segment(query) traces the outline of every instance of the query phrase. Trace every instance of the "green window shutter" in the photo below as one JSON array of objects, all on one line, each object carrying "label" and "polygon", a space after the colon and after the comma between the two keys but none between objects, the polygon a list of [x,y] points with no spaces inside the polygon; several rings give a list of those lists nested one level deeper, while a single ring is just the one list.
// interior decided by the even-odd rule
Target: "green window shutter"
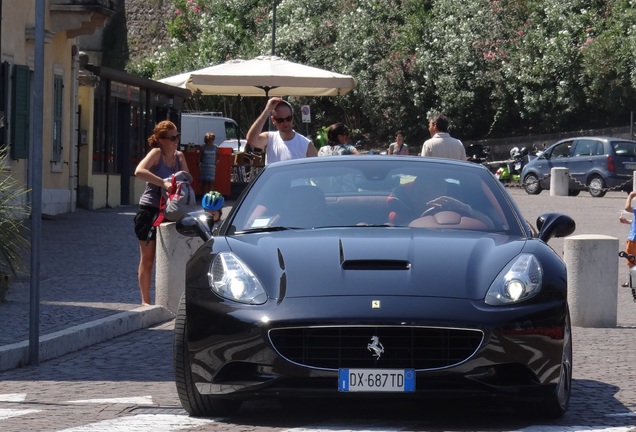
[{"label": "green window shutter", "polygon": [[63,77],[60,75],[55,75],[54,77],[53,124],[53,144],[52,159],[54,162],[58,162],[62,161],[62,121],[63,99]]},{"label": "green window shutter", "polygon": [[9,62],[2,62],[0,65],[0,127],[1,125],[0,134],[0,151],[4,151],[4,147],[7,143],[7,134],[8,126],[6,117],[7,115],[7,98],[9,86]]},{"label": "green window shutter", "polygon": [[24,159],[28,158],[29,150],[29,134],[30,112],[30,72],[28,66],[19,65],[15,65],[13,76],[13,91],[11,129],[11,157],[14,159]]}]

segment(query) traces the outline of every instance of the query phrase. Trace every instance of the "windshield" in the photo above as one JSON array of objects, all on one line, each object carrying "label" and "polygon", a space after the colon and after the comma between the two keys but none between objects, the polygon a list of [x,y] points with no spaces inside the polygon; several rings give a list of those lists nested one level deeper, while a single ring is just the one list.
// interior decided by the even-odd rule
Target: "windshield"
[{"label": "windshield", "polygon": [[237,207],[229,228],[230,232],[270,231],[285,229],[312,229],[326,227],[398,227],[448,229],[465,229],[522,235],[517,219],[496,179],[487,171],[468,164],[452,164],[420,158],[351,157],[326,158],[316,163],[286,164],[273,164],[264,171]]}]

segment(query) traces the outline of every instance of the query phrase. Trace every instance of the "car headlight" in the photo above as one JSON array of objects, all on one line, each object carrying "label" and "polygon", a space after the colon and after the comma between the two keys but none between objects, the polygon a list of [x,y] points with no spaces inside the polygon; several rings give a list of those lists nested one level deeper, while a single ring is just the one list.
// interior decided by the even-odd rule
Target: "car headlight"
[{"label": "car headlight", "polygon": [[509,263],[499,274],[491,285],[486,295],[485,300],[487,304],[495,306],[511,304],[527,300],[540,292],[542,283],[543,272],[540,264],[534,255],[528,254],[521,254]]},{"label": "car headlight", "polygon": [[260,282],[245,263],[244,263],[236,256],[229,252],[223,252],[216,255],[211,264],[208,276],[210,287],[215,293],[224,298],[242,303],[251,304],[261,304],[265,303],[267,299],[267,295]]}]

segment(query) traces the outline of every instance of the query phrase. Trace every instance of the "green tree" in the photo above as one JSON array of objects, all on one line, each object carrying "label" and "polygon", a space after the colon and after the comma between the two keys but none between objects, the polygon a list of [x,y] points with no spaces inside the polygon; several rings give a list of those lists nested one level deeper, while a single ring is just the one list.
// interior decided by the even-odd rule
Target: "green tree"
[{"label": "green tree", "polygon": [[580,48],[582,55],[582,71],[581,82],[592,116],[591,121],[598,124],[598,119],[606,119],[608,123],[613,124],[627,117],[630,110],[636,106],[636,0],[613,0],[606,3],[605,8],[600,11],[605,19],[597,19],[594,26],[586,28],[586,38]]},{"label": "green tree", "polygon": [[174,0],[175,15],[167,24],[170,41],[169,46],[160,46],[144,60],[136,64],[129,64],[127,70],[154,78],[160,78],[221,63],[229,59],[242,58],[250,58],[258,54],[256,44],[260,37],[259,31],[269,28],[260,23],[266,21],[268,10],[263,0],[235,0],[231,1],[215,0]]},{"label": "green tree", "polygon": [[[411,146],[428,137],[425,118],[433,112],[442,111],[450,117],[453,134],[465,139],[573,129],[624,122],[636,99],[636,67],[633,54],[636,50],[636,0],[366,0],[348,1],[326,0],[286,0],[277,2],[276,31],[276,55],[292,61],[351,75],[357,80],[357,88],[343,97],[300,99],[291,102],[311,105],[314,131],[336,121],[342,121],[384,146],[397,129],[405,130]],[[270,53],[272,37],[272,0],[175,0],[176,16],[168,23],[172,41],[130,69],[151,77],[159,78],[237,58],[247,58]],[[234,105],[229,98],[207,97],[192,100],[192,105],[225,112]],[[265,102],[259,98],[247,98],[240,103],[240,116],[249,122],[257,116]]]},{"label": "green tree", "polygon": [[579,121],[586,108],[584,93],[580,85],[581,67],[581,47],[587,37],[587,31],[599,17],[599,10],[596,4],[587,0],[576,0],[565,2],[561,0],[545,0],[526,3],[525,17],[523,22],[517,22],[519,37],[510,44],[508,60],[502,65],[503,82],[514,103],[511,108],[521,116],[527,128],[531,127],[543,131],[555,131],[570,127]]},{"label": "green tree", "polygon": [[339,121],[347,123],[351,128],[367,131],[384,146],[398,129],[404,129],[410,137],[418,127],[418,115],[412,102],[410,85],[413,63],[413,52],[421,23],[419,19],[426,15],[421,13],[424,4],[420,1],[374,0],[347,2],[324,0],[308,3],[301,0],[293,0],[282,3],[277,16],[277,54],[311,65],[351,75],[357,79],[357,88],[345,96],[312,101],[316,121],[323,125]]}]

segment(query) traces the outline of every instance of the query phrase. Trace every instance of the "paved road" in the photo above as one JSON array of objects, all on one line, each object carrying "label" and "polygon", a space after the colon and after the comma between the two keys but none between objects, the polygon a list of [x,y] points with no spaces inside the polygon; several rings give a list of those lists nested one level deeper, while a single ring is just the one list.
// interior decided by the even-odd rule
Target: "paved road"
[{"label": "paved road", "polygon": [[[242,415],[230,421],[222,419],[191,419],[181,410],[174,386],[171,361],[171,339],[172,321],[110,340],[37,365],[0,372],[0,430],[9,432],[26,430],[49,431],[217,431],[301,432],[314,431],[564,431],[636,431],[636,333],[636,306],[626,289],[619,290],[618,327],[608,329],[574,328],[574,382],[571,408],[562,420],[549,422],[518,418],[505,412],[473,406],[413,406],[406,404],[302,404],[289,407],[272,402],[249,405]],[[93,212],[82,211],[43,222],[43,248],[47,251],[42,263],[43,332],[62,329],[93,319],[135,309],[138,302],[136,283],[137,247],[131,233],[133,208],[119,208]],[[584,194],[578,197],[551,197],[545,192],[538,196],[528,196],[522,190],[510,189],[529,221],[534,221],[540,213],[557,210],[572,215],[577,222],[577,234],[604,234],[624,239],[628,227],[617,222],[625,194],[611,193],[603,199],[594,199]],[[28,336],[28,326],[17,310],[28,315],[28,298],[21,289],[28,291],[28,284],[12,291],[9,304],[0,304],[0,345]],[[623,264],[617,262],[617,269],[620,281],[627,275]],[[550,242],[558,252],[562,252],[563,240]]]}]

